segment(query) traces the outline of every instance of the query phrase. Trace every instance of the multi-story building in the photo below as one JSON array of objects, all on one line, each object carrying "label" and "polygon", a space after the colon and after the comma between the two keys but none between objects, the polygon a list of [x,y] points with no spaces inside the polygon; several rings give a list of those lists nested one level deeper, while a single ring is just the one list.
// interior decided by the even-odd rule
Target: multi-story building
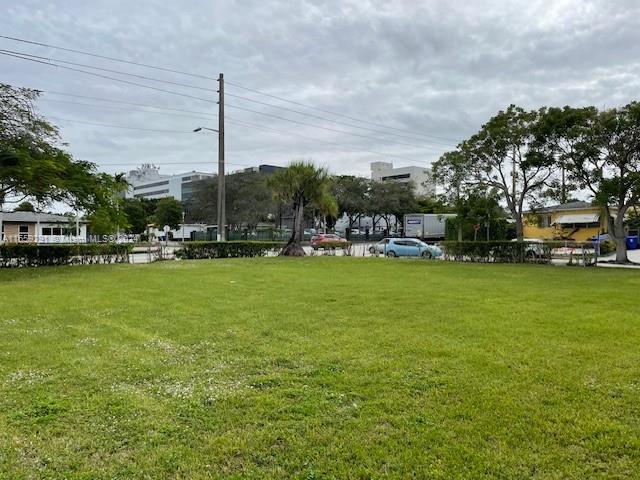
[{"label": "multi-story building", "polygon": [[430,168],[413,166],[394,168],[392,162],[373,162],[371,165],[371,179],[375,181],[384,182],[398,182],[405,183],[412,182],[416,194],[422,196],[435,196],[436,192],[436,188],[432,173]]},{"label": "multi-story building", "polygon": [[126,194],[126,198],[137,198],[156,199],[172,197],[184,203],[188,202],[193,194],[194,187],[193,183],[216,175],[210,173],[194,171],[173,175],[168,175],[160,174],[158,168],[150,164],[144,164],[140,167],[127,173],[126,179],[130,186]]},{"label": "multi-story building", "polygon": [[241,172],[246,173],[261,173],[267,175],[271,175],[278,172],[287,169],[285,167],[263,164],[260,165],[255,167],[246,168]]}]

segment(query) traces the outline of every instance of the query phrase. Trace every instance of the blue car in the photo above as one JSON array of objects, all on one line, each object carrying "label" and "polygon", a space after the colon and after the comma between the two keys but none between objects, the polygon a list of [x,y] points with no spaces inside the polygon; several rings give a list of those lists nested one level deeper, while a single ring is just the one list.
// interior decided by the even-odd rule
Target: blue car
[{"label": "blue car", "polygon": [[442,250],[438,247],[434,245],[430,245],[418,239],[412,238],[386,238],[374,247],[375,251],[383,254],[389,257],[411,257],[436,258],[442,256]]}]

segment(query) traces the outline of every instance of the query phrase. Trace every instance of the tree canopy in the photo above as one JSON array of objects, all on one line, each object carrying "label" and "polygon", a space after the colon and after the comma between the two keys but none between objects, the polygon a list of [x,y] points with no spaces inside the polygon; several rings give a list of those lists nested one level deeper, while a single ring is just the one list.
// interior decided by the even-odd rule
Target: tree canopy
[{"label": "tree canopy", "polygon": [[34,204],[34,209],[39,209],[53,202],[63,202],[94,217],[99,210],[101,219],[113,215],[114,196],[119,190],[119,183],[115,177],[96,171],[96,166],[92,162],[74,160],[70,154],[63,149],[66,145],[62,142],[58,129],[38,114],[35,104],[40,92],[31,89],[15,88],[6,84],[0,84],[0,213],[5,203],[18,203],[28,199]]},{"label": "tree canopy", "polygon": [[597,113],[591,111],[586,120],[567,130],[574,140],[573,150],[566,156],[567,166],[579,186],[591,192],[596,202],[604,207],[610,233],[616,244],[616,261],[627,262],[626,237],[624,222],[628,210],[640,202],[640,103],[633,102],[623,107],[605,110]]},{"label": "tree canopy", "polygon": [[177,229],[182,220],[182,207],[181,202],[173,198],[163,198],[158,200],[156,209],[152,218],[156,226],[161,229],[166,225],[173,229]]},{"label": "tree canopy", "polygon": [[[226,215],[228,225],[254,227],[260,222],[274,217],[277,212],[277,207],[270,189],[267,185],[267,178],[265,174],[257,172],[241,172],[225,176],[225,189],[227,210]],[[199,221],[217,223],[217,176],[199,182],[195,189],[192,199],[186,206],[189,219],[193,221]]]},{"label": "tree canopy", "polygon": [[481,127],[480,131],[461,143],[457,151],[444,155],[435,163],[434,168],[437,177],[451,182],[449,186],[458,194],[468,188],[495,189],[505,202],[515,221],[518,239],[523,239],[523,211],[527,201],[536,201],[538,192],[543,189],[554,173],[555,161],[548,149],[540,148],[539,139],[535,134],[535,129],[545,111],[528,111],[511,104],[505,111],[500,111]]}]

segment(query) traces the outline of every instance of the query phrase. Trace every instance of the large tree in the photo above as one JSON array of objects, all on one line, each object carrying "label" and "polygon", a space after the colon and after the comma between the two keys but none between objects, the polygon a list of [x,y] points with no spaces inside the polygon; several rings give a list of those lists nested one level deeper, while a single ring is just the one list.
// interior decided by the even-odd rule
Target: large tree
[{"label": "large tree", "polygon": [[374,230],[381,219],[385,220],[387,230],[390,230],[392,218],[397,228],[399,222],[401,222],[404,215],[415,211],[417,207],[416,198],[413,184],[411,182],[407,183],[393,182],[382,182],[372,181],[370,189],[367,213],[372,217]]},{"label": "large tree", "polygon": [[499,197],[495,191],[480,189],[466,191],[456,199],[455,204],[456,217],[447,220],[449,225],[456,226],[458,241],[465,240],[504,240],[507,236],[505,213],[499,202]]},{"label": "large tree", "polygon": [[640,202],[640,103],[633,102],[623,107],[605,110],[589,116],[587,120],[572,126],[567,132],[573,139],[573,148],[571,153],[566,156],[567,166],[581,187],[590,191],[597,203],[603,206],[607,219],[609,233],[616,245],[616,262],[623,263],[628,262],[626,242],[625,216],[629,210]]},{"label": "large tree", "polygon": [[76,161],[64,149],[65,145],[61,140],[58,130],[37,113],[35,104],[40,92],[31,89],[15,88],[5,84],[0,84],[0,227],[2,223],[2,211],[5,203],[18,203],[26,199],[33,200],[37,209],[56,201],[66,202],[77,210],[81,209],[89,214],[100,208],[107,208],[104,199],[112,194],[110,188],[114,185],[102,174],[97,174],[95,164],[84,161]]},{"label": "large tree", "polygon": [[[441,184],[445,186],[445,190],[442,197],[446,203],[454,206],[454,210],[458,211],[465,195],[467,191],[471,191],[478,188],[473,186],[466,180],[468,175],[467,168],[467,159],[460,150],[447,152],[440,157],[432,166],[433,175],[437,183]],[[457,229],[457,241],[463,241],[463,221],[456,221]]]},{"label": "large tree", "polygon": [[[249,228],[254,227],[260,222],[274,217],[277,212],[277,207],[274,202],[271,190],[267,185],[267,177],[264,173],[254,172],[241,172],[225,176],[225,189],[227,209],[226,213],[227,223],[234,227],[245,226]],[[186,206],[188,217],[191,221],[217,222],[217,177],[200,181],[195,188],[194,194],[191,200]]]},{"label": "large tree", "polygon": [[139,198],[127,198],[122,200],[122,208],[127,218],[129,226],[129,230],[128,231],[134,234],[144,234],[147,230],[147,226],[151,223],[153,223],[153,217],[157,209],[159,200],[141,197]]},{"label": "large tree", "polygon": [[333,184],[332,191],[337,203],[339,215],[346,215],[349,221],[349,228],[353,227],[360,217],[364,216],[368,211],[368,200],[371,181],[366,178],[354,176],[342,175],[344,176],[335,176]]},{"label": "large tree", "polygon": [[93,178],[91,200],[85,207],[90,223],[90,229],[93,234],[111,234],[129,230],[130,225],[124,207],[124,193],[128,187],[123,174],[117,174],[113,176],[106,173],[100,173]]},{"label": "large tree", "polygon": [[61,149],[62,145],[57,129],[37,114],[34,104],[39,92],[29,89],[15,88],[5,84],[0,84],[0,211],[6,202],[19,202],[30,197],[40,201],[56,198],[61,192],[63,180],[62,174],[71,162],[70,156]]},{"label": "large tree", "polygon": [[526,111],[512,104],[505,111],[501,111],[482,126],[479,132],[460,144],[458,151],[445,155],[439,159],[436,170],[449,171],[449,176],[453,181],[448,187],[459,191],[470,187],[496,190],[505,202],[516,224],[517,239],[523,240],[523,211],[527,202],[537,200],[537,195],[548,183],[554,173],[555,162],[554,157],[548,150],[539,147],[535,131],[543,111]]},{"label": "large tree", "polygon": [[553,107],[541,109],[539,120],[533,128],[535,139],[535,149],[554,158],[556,173],[546,182],[546,187],[541,193],[541,201],[548,199],[563,204],[572,200],[572,195],[579,189],[579,185],[567,164],[575,153],[575,148],[581,137],[581,132],[586,125],[594,120],[597,115],[597,109],[593,107],[574,108],[567,106],[563,108]]},{"label": "large tree", "polygon": [[331,178],[326,169],[317,167],[311,163],[301,161],[292,163],[284,170],[276,173],[268,178],[268,183],[273,192],[274,198],[279,202],[285,205],[290,205],[294,213],[294,224],[291,236],[281,254],[288,256],[304,256],[305,254],[301,244],[303,237],[302,223],[304,216],[305,207],[327,204],[330,197]]},{"label": "large tree", "polygon": [[172,197],[170,198],[163,198],[158,200],[156,210],[152,218],[157,227],[161,229],[166,225],[173,229],[177,229],[182,220],[182,206],[180,201]]}]

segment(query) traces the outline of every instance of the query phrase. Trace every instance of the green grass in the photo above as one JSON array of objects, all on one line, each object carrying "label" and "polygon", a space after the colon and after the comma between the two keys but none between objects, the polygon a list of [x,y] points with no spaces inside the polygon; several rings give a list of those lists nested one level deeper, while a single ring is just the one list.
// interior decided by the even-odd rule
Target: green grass
[{"label": "green grass", "polygon": [[538,266],[465,264],[377,259],[329,258],[282,259],[272,258],[0,271],[0,478],[420,478],[638,478],[640,463],[640,275],[633,271]]}]

